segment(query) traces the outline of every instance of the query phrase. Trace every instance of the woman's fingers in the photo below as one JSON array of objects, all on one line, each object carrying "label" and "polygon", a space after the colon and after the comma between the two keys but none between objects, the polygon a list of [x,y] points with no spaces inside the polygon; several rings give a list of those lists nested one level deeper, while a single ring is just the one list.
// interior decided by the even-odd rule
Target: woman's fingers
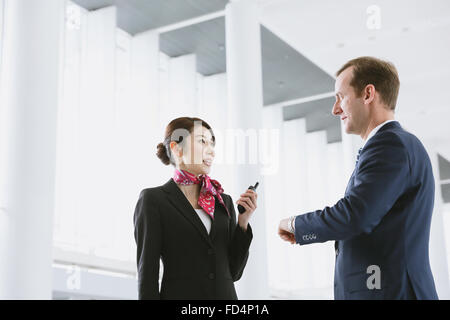
[{"label": "woman's fingers", "polygon": [[254,207],[256,208],[257,206],[257,200],[255,195],[251,194],[244,193],[246,194],[242,194],[240,199],[242,200],[247,199],[249,199]]},{"label": "woman's fingers", "polygon": [[252,202],[248,199],[244,199],[242,198],[238,200],[237,203],[244,207],[245,211],[253,211],[254,209],[252,207]]},{"label": "woman's fingers", "polygon": [[258,195],[254,190],[250,190],[250,189],[248,190],[244,193],[240,195],[243,196],[249,196],[249,197],[257,199]]},{"label": "woman's fingers", "polygon": [[252,211],[251,207],[246,203],[248,202],[245,202],[240,199],[240,200],[237,201],[237,204],[239,204],[244,207],[244,208],[246,212],[251,211]]},{"label": "woman's fingers", "polygon": [[242,197],[241,200],[246,202],[249,207],[253,210],[257,209],[256,208],[256,205],[251,198],[246,197]]},{"label": "woman's fingers", "polygon": [[257,200],[258,193],[257,195],[256,191],[249,189],[243,194],[245,194],[250,196],[254,196]]}]

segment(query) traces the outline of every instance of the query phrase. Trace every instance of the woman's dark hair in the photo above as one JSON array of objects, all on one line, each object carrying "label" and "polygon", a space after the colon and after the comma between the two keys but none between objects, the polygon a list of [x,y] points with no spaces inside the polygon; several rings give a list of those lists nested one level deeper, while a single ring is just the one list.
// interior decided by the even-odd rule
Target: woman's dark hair
[{"label": "woman's dark hair", "polygon": [[215,137],[213,131],[208,123],[199,118],[193,117],[181,117],[171,121],[166,128],[164,142],[157,144],[157,157],[166,165],[170,164],[175,165],[171,152],[170,147],[170,142],[174,141],[183,145],[184,143],[184,138],[193,132],[195,124],[201,125],[211,131],[212,139],[215,143]]}]

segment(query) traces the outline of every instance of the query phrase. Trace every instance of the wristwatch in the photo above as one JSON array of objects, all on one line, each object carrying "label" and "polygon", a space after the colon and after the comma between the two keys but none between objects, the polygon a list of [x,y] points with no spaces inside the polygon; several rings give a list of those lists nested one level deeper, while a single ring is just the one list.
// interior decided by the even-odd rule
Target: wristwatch
[{"label": "wristwatch", "polygon": [[289,219],[288,224],[288,228],[290,233],[295,233],[295,220],[296,216],[291,216]]}]

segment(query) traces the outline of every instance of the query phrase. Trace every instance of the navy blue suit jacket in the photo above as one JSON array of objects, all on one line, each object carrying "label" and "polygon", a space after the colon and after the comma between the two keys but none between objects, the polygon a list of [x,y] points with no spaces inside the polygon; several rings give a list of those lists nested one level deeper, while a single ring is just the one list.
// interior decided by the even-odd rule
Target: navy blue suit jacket
[{"label": "navy blue suit jacket", "polygon": [[[397,121],[386,124],[368,141],[362,150],[354,171],[347,186],[344,197],[331,207],[297,216],[295,223],[295,241],[301,245],[335,240],[336,257],[335,268],[334,293],[335,299],[438,299],[429,261],[429,246],[430,228],[435,192],[434,180],[430,160],[421,142],[413,135],[404,130]],[[373,283],[374,272],[371,266],[377,266],[379,270],[380,287],[369,289],[367,282]]]}]

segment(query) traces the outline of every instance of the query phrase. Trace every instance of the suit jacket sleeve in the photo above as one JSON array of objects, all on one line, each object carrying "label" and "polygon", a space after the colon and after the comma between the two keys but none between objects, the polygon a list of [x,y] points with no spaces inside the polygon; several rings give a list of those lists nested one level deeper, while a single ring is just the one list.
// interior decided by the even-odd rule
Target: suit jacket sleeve
[{"label": "suit jacket sleeve", "polygon": [[359,165],[356,169],[354,186],[348,192],[345,197],[339,200],[334,206],[297,216],[295,220],[295,234],[296,242],[302,245],[312,243],[333,240],[345,240],[362,233],[370,233],[393,206],[398,199],[404,192],[408,184],[410,168],[408,155],[405,147],[395,133],[388,132],[381,132],[375,136],[367,143],[360,156]]},{"label": "suit jacket sleeve", "polygon": [[231,239],[229,247],[229,256],[230,270],[233,280],[234,281],[238,281],[242,275],[248,259],[249,253],[249,248],[253,237],[252,230],[249,223],[246,232],[236,223],[236,214],[231,196],[227,196],[228,200],[227,207],[230,213],[230,220],[229,224],[230,236]]},{"label": "suit jacket sleeve", "polygon": [[161,245],[161,225],[159,209],[149,193],[143,190],[140,194],[135,210],[134,217],[134,234],[137,247],[137,262],[138,284],[138,296],[139,300],[148,299],[159,299],[159,273]]}]

